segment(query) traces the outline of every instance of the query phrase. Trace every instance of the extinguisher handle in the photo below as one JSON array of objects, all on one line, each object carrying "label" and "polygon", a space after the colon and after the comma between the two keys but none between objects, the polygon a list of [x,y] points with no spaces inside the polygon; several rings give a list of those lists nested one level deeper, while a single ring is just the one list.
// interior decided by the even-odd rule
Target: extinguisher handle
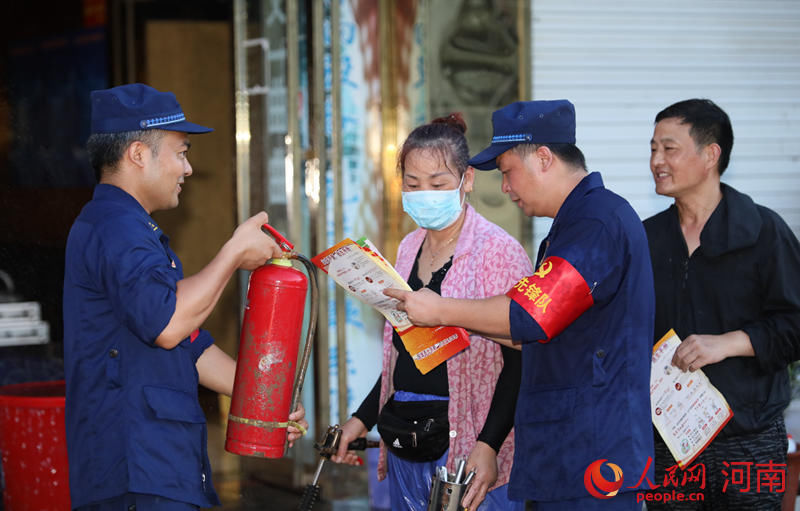
[{"label": "extinguisher handle", "polygon": [[286,252],[290,252],[294,249],[294,245],[290,242],[274,228],[268,224],[263,224],[262,229],[272,236],[281,248],[283,250]]},{"label": "extinguisher handle", "polygon": [[348,445],[348,450],[364,450],[367,448],[372,448],[380,446],[378,441],[369,440],[365,437],[362,437],[352,441]]}]

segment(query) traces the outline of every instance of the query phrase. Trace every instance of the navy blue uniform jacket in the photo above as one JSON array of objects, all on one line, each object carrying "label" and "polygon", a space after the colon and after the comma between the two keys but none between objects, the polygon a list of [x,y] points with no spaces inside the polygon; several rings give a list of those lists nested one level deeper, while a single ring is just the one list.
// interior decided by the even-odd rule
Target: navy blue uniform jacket
[{"label": "navy blue uniform jacket", "polygon": [[[653,437],[650,410],[649,386],[654,310],[653,279],[647,241],[641,220],[624,199],[604,188],[600,173],[590,173],[574,188],[558,211],[549,233],[540,246],[537,267],[548,257],[557,256],[567,261],[580,273],[591,291],[594,303],[561,332],[545,343],[537,342],[546,339],[543,329],[517,302],[511,301],[510,316],[512,339],[524,342],[522,379],[515,416],[516,444],[508,495],[515,500],[554,501],[578,498],[592,498],[584,483],[586,468],[596,460],[603,459],[622,468],[623,482],[620,492],[633,491],[644,473],[654,482],[652,465],[644,472],[653,453]],[[604,479],[615,481],[607,466]]]},{"label": "navy blue uniform jacket", "polygon": [[152,494],[205,507],[220,504],[211,482],[211,473],[206,451],[206,420],[197,398],[198,377],[195,362],[213,340],[204,330],[166,351],[153,343],[169,322],[176,307],[176,283],[183,278],[181,263],[168,245],[168,239],[132,195],[111,185],[100,184],[72,226],[67,243],[64,291],[64,354],[66,387],[66,427],[72,507],[78,507],[129,492]]}]

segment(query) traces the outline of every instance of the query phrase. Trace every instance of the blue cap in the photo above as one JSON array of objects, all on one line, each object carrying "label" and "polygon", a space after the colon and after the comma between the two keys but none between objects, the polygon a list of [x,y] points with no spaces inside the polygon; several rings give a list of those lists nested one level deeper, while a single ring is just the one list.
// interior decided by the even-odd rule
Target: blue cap
[{"label": "blue cap", "polygon": [[213,129],[186,121],[185,116],[173,92],[161,92],[145,84],[135,83],[91,92],[91,133],[115,133],[153,129],[193,133],[206,133],[214,130]]},{"label": "blue cap", "polygon": [[519,144],[536,144],[559,143],[575,144],[575,108],[569,100],[561,100],[523,101],[515,102],[495,111],[492,115],[493,135],[490,146],[468,160],[469,165],[480,170],[491,170],[497,167],[496,158],[505,152]]}]

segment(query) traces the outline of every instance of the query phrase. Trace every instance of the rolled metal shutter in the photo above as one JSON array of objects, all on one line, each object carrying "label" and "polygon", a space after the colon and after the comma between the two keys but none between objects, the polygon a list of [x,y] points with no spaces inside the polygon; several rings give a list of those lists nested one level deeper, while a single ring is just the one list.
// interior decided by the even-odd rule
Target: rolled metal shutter
[{"label": "rolled metal shutter", "polygon": [[[800,2],[792,0],[675,0],[669,3],[636,0],[601,2],[586,0],[532,0],[532,98],[537,99],[569,98],[577,108],[577,143],[586,155],[589,170],[601,170],[606,186],[628,199],[643,219],[666,208],[672,201],[656,195],[649,169],[649,145],[656,113],[673,102],[697,96],[712,99],[731,116],[735,139],[730,165],[722,179],[780,214],[800,237]],[[533,224],[535,248],[548,231],[551,219],[536,219]]]}]

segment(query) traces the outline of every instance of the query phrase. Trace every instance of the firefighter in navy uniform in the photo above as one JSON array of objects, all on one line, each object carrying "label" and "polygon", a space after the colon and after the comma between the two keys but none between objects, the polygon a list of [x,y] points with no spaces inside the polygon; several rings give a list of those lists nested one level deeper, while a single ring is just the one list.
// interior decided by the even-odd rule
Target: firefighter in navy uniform
[{"label": "firefighter in navy uniform", "polygon": [[[522,377],[515,417],[516,446],[509,490],[510,499],[525,500],[536,511],[609,509],[630,510],[642,508],[636,501],[637,482],[643,473],[653,480],[653,467],[646,468],[653,452],[649,394],[649,382],[654,314],[653,280],[646,237],[639,217],[625,200],[605,188],[599,173],[587,173],[583,155],[575,145],[575,117],[573,104],[565,100],[516,102],[493,113],[494,136],[489,147],[469,160],[471,165],[482,170],[498,168],[503,175],[503,190],[529,216],[554,217],[551,230],[540,246],[536,272],[517,283],[507,294],[480,300],[443,299],[434,293],[387,290],[416,325],[458,325],[523,349]],[[590,466],[600,459],[620,467],[623,478],[616,478],[606,464],[603,478],[616,484],[619,493],[611,498],[595,498],[590,491],[606,497],[584,481]]]},{"label": "firefighter in navy uniform", "polygon": [[[205,133],[212,130],[187,121],[174,95],[138,83],[92,92],[91,135],[86,145],[100,184],[72,226],[67,243],[64,291],[66,422],[71,497],[73,509],[98,511],[132,509],[165,511],[191,510],[220,504],[212,484],[206,445],[206,421],[197,397],[197,383],[230,396],[234,384],[235,362],[199,327],[213,309],[226,283],[237,269],[255,269],[272,257],[281,257],[281,248],[260,230],[268,216],[262,212],[242,223],[214,259],[196,275],[184,277],[179,257],[170,249],[167,237],[149,215],[154,211],[176,207],[183,180],[193,172],[187,158],[189,133]],[[301,406],[290,418],[306,426]],[[290,443],[300,435],[298,428],[290,428]]]}]

